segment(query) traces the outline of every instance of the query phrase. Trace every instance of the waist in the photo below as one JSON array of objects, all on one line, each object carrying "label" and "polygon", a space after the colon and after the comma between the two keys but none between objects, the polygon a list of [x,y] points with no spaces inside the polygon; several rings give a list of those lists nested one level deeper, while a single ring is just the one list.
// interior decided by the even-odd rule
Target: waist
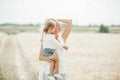
[{"label": "waist", "polygon": [[45,50],[54,50],[56,49],[48,48],[42,48]]}]

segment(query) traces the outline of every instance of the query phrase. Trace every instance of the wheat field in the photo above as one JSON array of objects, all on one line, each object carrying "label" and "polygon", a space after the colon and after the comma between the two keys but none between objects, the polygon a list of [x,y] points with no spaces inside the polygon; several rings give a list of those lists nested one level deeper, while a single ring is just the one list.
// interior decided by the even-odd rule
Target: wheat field
[{"label": "wheat field", "polygon": [[[71,33],[66,44],[69,46],[69,50],[67,51],[65,51],[66,62],[66,66],[67,80],[120,80],[120,34],[116,34],[108,33],[110,34],[100,33]],[[8,35],[4,33],[0,33],[0,72],[5,79],[6,80],[38,80],[38,75],[40,75],[40,73],[44,65],[44,62],[39,61],[38,56],[39,58],[40,40],[40,33],[26,32],[22,33],[21,33],[14,35]]]}]

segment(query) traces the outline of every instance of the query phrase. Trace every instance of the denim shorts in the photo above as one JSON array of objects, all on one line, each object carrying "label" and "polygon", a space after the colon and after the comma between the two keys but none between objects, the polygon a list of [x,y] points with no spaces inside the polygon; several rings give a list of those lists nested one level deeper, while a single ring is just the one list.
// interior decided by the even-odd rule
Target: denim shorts
[{"label": "denim shorts", "polygon": [[44,48],[43,51],[43,56],[49,57],[47,56],[52,56],[55,50],[55,49],[48,48]]}]

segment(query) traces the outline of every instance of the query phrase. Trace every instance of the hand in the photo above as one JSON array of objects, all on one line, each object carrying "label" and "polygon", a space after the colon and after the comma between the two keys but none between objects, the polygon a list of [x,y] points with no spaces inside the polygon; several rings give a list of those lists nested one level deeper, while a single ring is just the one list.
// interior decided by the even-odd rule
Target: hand
[{"label": "hand", "polygon": [[66,50],[68,50],[69,47],[68,46],[64,46],[62,47]]}]

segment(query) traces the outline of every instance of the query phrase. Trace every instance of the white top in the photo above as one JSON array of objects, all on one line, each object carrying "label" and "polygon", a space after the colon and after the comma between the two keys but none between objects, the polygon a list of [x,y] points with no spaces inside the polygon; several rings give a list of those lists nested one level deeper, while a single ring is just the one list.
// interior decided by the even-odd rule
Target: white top
[{"label": "white top", "polygon": [[51,34],[46,34],[44,35],[43,36],[43,48],[51,48],[52,49],[63,48],[64,44],[59,43],[55,38],[55,35]]}]

